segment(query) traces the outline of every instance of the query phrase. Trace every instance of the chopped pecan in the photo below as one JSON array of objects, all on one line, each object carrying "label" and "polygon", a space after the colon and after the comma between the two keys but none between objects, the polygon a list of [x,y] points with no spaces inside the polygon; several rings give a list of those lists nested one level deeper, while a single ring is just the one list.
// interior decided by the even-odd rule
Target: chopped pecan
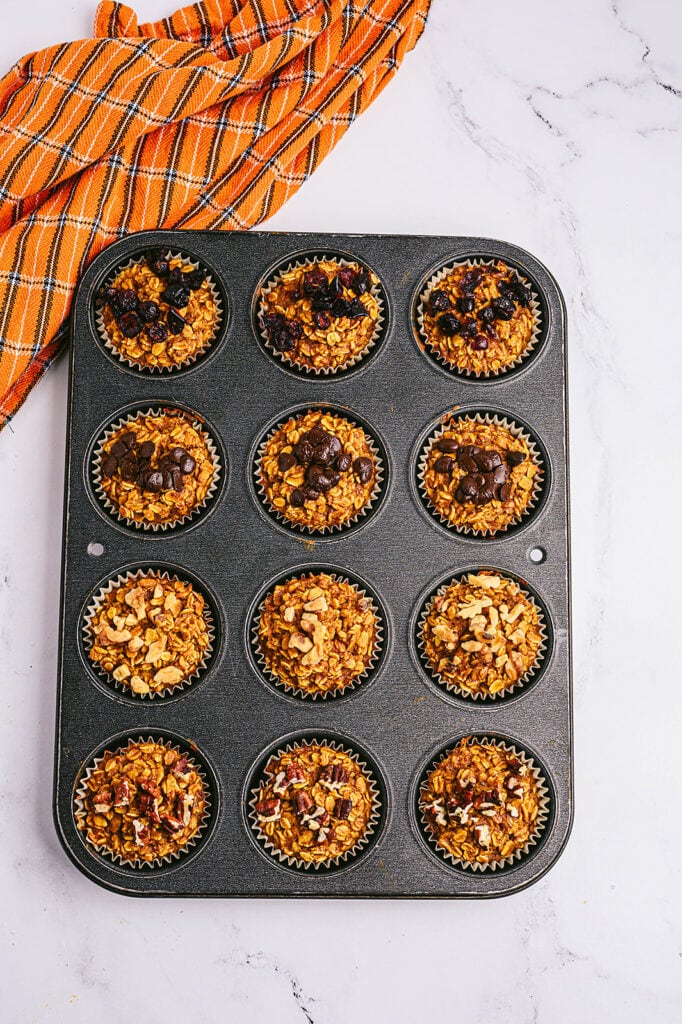
[{"label": "chopped pecan", "polygon": [[124,807],[128,806],[130,801],[129,784],[126,778],[116,785],[114,793],[114,807]]},{"label": "chopped pecan", "polygon": [[93,808],[96,813],[104,814],[111,810],[113,803],[113,798],[111,789],[106,788],[98,791],[93,798]]},{"label": "chopped pecan", "polygon": [[184,826],[182,821],[168,814],[164,814],[161,819],[161,822],[164,828],[171,834],[176,834],[182,830]]},{"label": "chopped pecan", "polygon": [[347,770],[342,766],[338,764],[331,764],[324,767],[320,773],[318,781],[322,785],[333,790],[338,790],[343,785],[348,782],[349,774]]},{"label": "chopped pecan", "polygon": [[350,799],[338,798],[335,803],[333,814],[335,818],[342,820],[348,819],[352,810],[352,802]]},{"label": "chopped pecan", "polygon": [[293,797],[296,810],[299,815],[303,816],[315,806],[312,796],[305,790],[298,790]]},{"label": "chopped pecan", "polygon": [[255,809],[260,821],[264,823],[278,820],[281,813],[281,801],[278,799],[269,798],[261,801],[256,804]]}]

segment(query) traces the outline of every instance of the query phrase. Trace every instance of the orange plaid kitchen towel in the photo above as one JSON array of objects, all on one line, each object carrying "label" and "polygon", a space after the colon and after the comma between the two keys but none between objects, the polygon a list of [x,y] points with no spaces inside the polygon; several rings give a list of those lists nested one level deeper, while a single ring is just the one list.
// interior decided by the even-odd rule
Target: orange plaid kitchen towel
[{"label": "orange plaid kitchen towel", "polygon": [[111,242],[133,231],[152,228],[243,229],[260,222],[277,210],[306,179],[388,81],[421,34],[431,0],[202,0],[159,22],[139,25],[134,11],[122,4],[104,0],[96,10],[94,38],[51,47],[23,58],[0,82],[0,429],[8,421],[66,342],[65,325],[77,281],[91,260]]}]

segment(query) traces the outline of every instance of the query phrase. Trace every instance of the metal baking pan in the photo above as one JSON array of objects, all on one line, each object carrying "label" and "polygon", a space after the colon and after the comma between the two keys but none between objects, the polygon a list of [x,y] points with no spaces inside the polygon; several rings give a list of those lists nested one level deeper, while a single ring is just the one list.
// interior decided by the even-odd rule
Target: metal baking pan
[{"label": "metal baking pan", "polygon": [[[568,475],[564,301],[552,274],[530,254],[510,244],[484,238],[271,233],[145,232],[115,243],[95,260],[81,281],[73,306],[57,707],[54,807],[57,831],[69,856],[88,877],[112,891],[141,896],[489,897],[516,892],[539,879],[559,857],[570,833],[573,812]],[[133,735],[169,736],[196,748],[213,785],[211,826],[192,854],[169,867],[147,870],[117,867],[89,849],[76,829],[73,813],[74,786],[85,763],[112,740]],[[262,852],[247,824],[245,802],[250,774],[268,749],[300,733],[335,738],[364,752],[381,775],[385,814],[368,851],[337,871],[295,872]],[[387,647],[372,680],[346,697],[314,702],[291,699],[261,679],[247,647],[254,601],[268,583],[299,567],[332,565],[367,582],[381,602],[387,625]],[[203,584],[214,605],[218,642],[209,669],[200,680],[173,699],[142,701],[107,688],[90,668],[81,643],[81,617],[90,593],[125,567],[161,564],[184,569]],[[414,814],[418,776],[436,753],[464,735],[484,733],[515,741],[539,761],[549,784],[552,810],[541,841],[512,868],[474,873],[452,867],[431,852]],[[507,699],[484,704],[450,696],[420,669],[414,647],[415,620],[425,595],[447,576],[482,565],[496,567],[527,581],[548,611],[552,643],[540,679]],[[381,507],[362,527],[314,541],[274,524],[254,497],[250,462],[254,444],[277,414],[296,406],[324,404],[350,411],[371,425],[387,450],[388,478]],[[144,404],[180,404],[206,419],[227,461],[227,480],[211,510],[185,528],[149,533],[124,529],[105,513],[93,495],[88,476],[88,457],[98,433],[124,409]],[[543,446],[549,471],[541,508],[525,524],[494,539],[471,539],[447,530],[425,511],[415,484],[416,450],[430,423],[454,408],[500,411],[530,427]],[[351,254],[370,266],[384,283],[388,312],[386,330],[370,357],[351,373],[324,378],[296,375],[269,356],[253,327],[253,298],[266,272],[292,254],[310,251]],[[107,353],[95,332],[93,310],[96,289],[122,262],[159,244],[198,257],[213,271],[227,304],[226,328],[207,357],[185,372],[155,375],[132,371]],[[485,382],[454,376],[420,349],[413,330],[415,301],[421,286],[439,264],[469,256],[501,258],[532,280],[543,305],[544,335],[530,358],[513,372]]]}]

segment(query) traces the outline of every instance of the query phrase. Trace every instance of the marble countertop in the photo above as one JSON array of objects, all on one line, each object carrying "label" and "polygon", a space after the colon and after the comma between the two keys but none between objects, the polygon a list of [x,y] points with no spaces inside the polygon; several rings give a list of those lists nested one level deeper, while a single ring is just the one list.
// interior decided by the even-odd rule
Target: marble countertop
[{"label": "marble countertop", "polygon": [[[67,861],[53,829],[51,799],[67,372],[65,359],[53,369],[0,440],[0,689],[1,981],[3,1016],[9,1023],[179,1019],[288,1024],[339,1024],[369,1020],[402,1024],[444,1017],[488,1024],[590,1021],[674,1023],[682,1018],[679,777],[680,667],[674,640],[679,628],[679,560],[659,525],[643,519],[646,498],[666,499],[676,519],[679,497],[679,396],[682,349],[676,330],[682,231],[679,177],[682,70],[679,55],[682,10],[665,0],[486,3],[435,0],[426,33],[393,82],[299,193],[266,226],[273,229],[473,234],[507,239],[531,251],[554,271],[568,303],[572,472],[576,798],[575,830],[562,859],[536,886],[500,901],[441,902],[135,901],[96,888]],[[3,68],[31,49],[89,32],[92,0],[32,0],[3,12],[0,64]],[[136,8],[145,19],[169,13],[169,0],[140,0]]]}]

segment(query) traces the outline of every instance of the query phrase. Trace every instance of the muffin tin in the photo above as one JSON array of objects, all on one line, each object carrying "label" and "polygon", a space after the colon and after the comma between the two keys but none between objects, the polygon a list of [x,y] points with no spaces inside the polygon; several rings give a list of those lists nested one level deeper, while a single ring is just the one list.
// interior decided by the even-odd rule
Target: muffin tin
[{"label": "muffin tin", "polygon": [[[565,308],[558,286],[546,268],[525,251],[501,241],[458,237],[186,232],[144,232],[117,242],[92,262],[79,287],[73,308],[61,612],[54,803],[57,832],[70,858],[91,879],[115,892],[144,896],[492,897],[518,891],[541,877],[560,855],[570,832],[573,810],[565,336]],[[191,855],[150,871],[119,866],[89,848],[74,825],[74,794],[84,767],[104,748],[143,736],[171,737],[178,745],[196,751],[211,780],[211,822]],[[494,736],[527,752],[539,766],[551,798],[544,835],[527,856],[498,871],[471,872],[449,865],[428,846],[416,809],[419,780],[436,756],[466,734]],[[374,767],[382,789],[382,817],[365,852],[334,870],[296,871],[262,850],[248,822],[249,793],[266,754],[302,737],[325,739],[358,751]],[[323,567],[365,581],[379,602],[386,623],[381,658],[369,680],[332,700],[308,701],[291,696],[264,680],[249,645],[255,604],[274,580]],[[534,683],[490,702],[457,697],[429,677],[421,665],[415,635],[420,609],[445,579],[474,568],[496,568],[526,582],[543,604],[551,640]],[[200,678],[174,695],[146,701],[103,683],[88,661],[82,638],[83,619],[92,596],[111,578],[146,565],[180,575],[201,586],[210,601],[215,631],[214,651]],[[268,429],[297,407],[329,407],[368,426],[383,448],[384,471],[380,499],[352,528],[312,537],[270,517],[258,498],[253,477],[254,454]],[[204,422],[224,460],[220,487],[208,508],[183,525],[160,531],[137,531],[111,517],[97,499],[90,471],[95,442],[109,424],[132,410],[166,405],[189,410]],[[497,414],[528,427],[540,444],[547,471],[541,500],[522,524],[495,537],[472,537],[447,528],[424,506],[417,480],[419,450],[436,423],[451,410]],[[379,274],[386,296],[386,324],[369,357],[343,374],[300,375],[267,352],[253,319],[258,289],[275,267],[311,252],[358,258]],[[198,363],[170,374],[142,373],[113,358],[96,331],[94,299],[98,286],[135,255],[158,245],[205,261],[215,276],[226,313],[224,332]],[[500,377],[475,380],[453,374],[424,352],[415,327],[416,306],[423,287],[440,265],[468,258],[497,258],[520,270],[539,295],[543,316],[541,337],[529,358]]]}]

